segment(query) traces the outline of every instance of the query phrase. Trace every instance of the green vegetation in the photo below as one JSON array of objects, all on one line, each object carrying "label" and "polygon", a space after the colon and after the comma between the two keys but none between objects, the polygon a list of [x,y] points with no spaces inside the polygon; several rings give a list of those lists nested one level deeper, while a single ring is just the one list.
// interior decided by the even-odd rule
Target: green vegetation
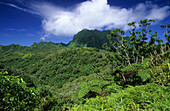
[{"label": "green vegetation", "polygon": [[139,86],[134,86],[136,87],[130,86],[124,90],[120,90],[116,93],[112,93],[108,96],[103,97],[99,96],[98,96],[95,98],[87,99],[85,104],[75,105],[74,106],[71,110],[72,111],[107,111],[109,110],[114,111],[141,110],[163,110],[165,111],[170,109],[169,104],[169,98],[170,100],[169,91],[170,91],[168,87],[157,85],[158,84],[148,83],[150,84]]},{"label": "green vegetation", "polygon": [[[157,32],[153,32],[149,27],[154,21],[145,19],[140,21],[139,23],[134,22],[127,24],[131,27],[130,36],[124,36],[124,31],[120,29],[115,29],[111,31],[105,31],[101,32],[96,30],[83,30],[74,36],[74,39],[69,44],[45,42],[35,43],[30,47],[17,45],[0,46],[0,59],[1,95],[0,110],[19,110],[25,108],[24,110],[53,110],[92,111],[100,111],[109,110],[113,111],[128,110],[161,110],[166,111],[170,110],[170,97],[169,93],[170,69],[170,34],[170,25],[161,25],[164,31],[164,35],[166,39],[165,44],[161,39],[157,37]],[[105,50],[102,49],[102,45]]]},{"label": "green vegetation", "polygon": [[97,48],[102,49],[102,45],[105,43],[108,43],[108,39],[106,38],[107,34],[111,33],[110,32],[109,30],[107,31],[103,31],[93,30],[83,29],[83,30],[79,32],[75,35],[74,36],[73,41],[71,41],[68,45],[68,47],[85,47],[83,46],[89,47],[93,47]]},{"label": "green vegetation", "polygon": [[40,103],[38,95],[34,88],[30,88],[25,85],[27,84],[23,81],[22,77],[21,79],[16,76],[11,76],[7,73],[9,72],[0,72],[0,101],[1,99],[0,106],[0,110],[32,110],[36,108],[36,106]]}]

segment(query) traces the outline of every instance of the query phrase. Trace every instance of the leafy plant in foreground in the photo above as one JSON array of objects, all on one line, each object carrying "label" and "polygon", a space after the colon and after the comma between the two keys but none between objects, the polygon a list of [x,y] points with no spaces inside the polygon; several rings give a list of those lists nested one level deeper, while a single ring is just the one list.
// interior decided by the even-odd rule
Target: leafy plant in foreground
[{"label": "leafy plant in foreground", "polygon": [[22,110],[34,110],[38,105],[40,101],[39,102],[39,98],[37,94],[37,93],[34,88],[30,88],[25,85],[27,84],[23,81],[22,77],[21,79],[16,76],[12,76],[8,75],[8,72],[0,72],[0,104],[0,110],[17,110],[15,111]]},{"label": "leafy plant in foreground", "polygon": [[72,107],[71,111],[112,111],[130,111],[135,110],[133,111],[142,110],[162,110],[166,111],[170,110],[170,108],[169,101],[170,103],[169,87],[164,87],[166,86],[159,85],[152,83],[149,84],[140,86],[134,86],[136,87],[130,86],[124,90],[117,91],[119,92],[117,93],[112,93],[111,95],[104,97],[100,97],[98,96],[95,98],[86,99],[86,103],[84,104],[77,105],[77,104]]}]

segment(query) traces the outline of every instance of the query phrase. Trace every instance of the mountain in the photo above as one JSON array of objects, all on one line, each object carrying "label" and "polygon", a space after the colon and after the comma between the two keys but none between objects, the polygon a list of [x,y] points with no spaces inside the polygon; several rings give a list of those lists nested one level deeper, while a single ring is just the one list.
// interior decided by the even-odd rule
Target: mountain
[{"label": "mountain", "polygon": [[[28,108],[30,105],[26,103],[36,103],[38,104],[36,106],[32,105],[35,110],[46,111],[50,110],[58,111],[73,110],[71,111],[100,110],[141,110],[169,110],[170,97],[169,94],[170,90],[169,85],[169,80],[170,70],[169,65],[170,61],[168,53],[170,49],[166,50],[164,43],[161,47],[165,47],[164,49],[157,49],[162,51],[153,55],[151,52],[147,52],[150,56],[146,56],[141,62],[137,63],[131,62],[133,63],[127,67],[127,59],[121,56],[118,52],[103,50],[102,45],[109,42],[107,39],[107,35],[110,31],[89,30],[85,29],[75,35],[73,39],[69,44],[46,42],[33,43],[30,47],[17,45],[14,44],[6,46],[0,46],[0,88],[3,88],[0,92],[0,100],[4,101],[0,103],[0,110],[7,108],[11,111],[9,103],[13,109],[14,108],[13,103],[24,103]],[[26,94],[20,90],[28,92],[35,97],[31,96],[27,98]],[[134,53],[129,49],[127,49],[129,55]],[[129,37],[125,37],[124,40],[126,40],[130,43]],[[25,102],[28,98],[35,99],[31,101]],[[119,42],[114,36],[111,40]],[[142,59],[139,53],[138,59]],[[123,45],[121,50],[126,49]],[[17,98],[21,96],[22,101]],[[22,89],[17,86],[23,86],[23,89]],[[151,45],[147,47],[153,47],[152,43]],[[16,104],[19,109],[20,105]],[[156,48],[154,52],[158,51]],[[129,44],[125,44],[127,45],[132,46]],[[157,46],[159,48],[156,44],[153,45]]]},{"label": "mountain", "polygon": [[21,46],[17,44],[10,44],[12,45],[4,46],[0,46],[0,52],[4,53],[7,52],[11,52],[20,51],[27,48],[27,46]]},{"label": "mountain", "polygon": [[[27,46],[23,47],[20,47],[22,46],[16,44],[16,45],[14,44],[6,46],[0,46],[0,51],[4,51],[3,52],[10,50],[9,51],[13,50],[14,52],[15,48],[17,50],[21,50],[26,49],[31,50],[37,49],[36,50],[40,48],[49,49],[49,48],[52,49],[57,49],[69,47],[75,48],[73,47],[92,47],[100,49],[104,49],[102,47],[103,44],[108,43],[109,43],[108,38],[107,40],[107,35],[110,34],[110,30],[105,31],[93,30],[83,29],[83,30],[74,35],[73,40],[71,41],[67,44],[65,44],[61,42],[62,43],[45,42],[42,41],[38,43],[34,42],[33,45],[31,45],[29,49],[28,49],[28,47]],[[125,37],[124,40],[130,41],[129,37]],[[116,41],[118,41],[114,38],[112,38]]]},{"label": "mountain", "polygon": [[[3,53],[0,52],[0,72],[7,71],[10,75],[14,76],[18,76],[23,79],[26,83],[28,87],[36,87],[43,96],[40,98],[55,98],[48,100],[51,107],[47,106],[49,110],[52,107],[57,107],[61,108],[65,104],[72,104],[73,101],[79,101],[78,98],[71,100],[72,96],[77,93],[80,89],[81,82],[87,81],[92,79],[96,79],[100,77],[102,78],[113,71],[113,68],[117,66],[117,63],[113,53],[95,48],[84,47],[80,48],[44,48],[34,47],[30,46],[32,47],[27,47],[22,50],[17,50],[13,52],[11,51],[7,51]],[[1,47],[6,47],[5,45]],[[54,102],[57,101],[57,103]]]},{"label": "mountain", "polygon": [[108,43],[109,42],[107,38],[107,35],[111,33],[110,32],[108,29],[108,31],[104,31],[94,30],[83,29],[83,30],[74,35],[74,37],[72,41],[68,44],[68,47],[82,47],[84,46],[89,47],[93,47],[97,48],[102,49],[102,45],[105,43]]},{"label": "mountain", "polygon": [[[106,70],[105,69],[108,64],[113,64],[113,57],[112,53],[102,50],[91,48],[62,48],[58,49],[50,48],[37,48],[37,51],[31,47],[27,47],[26,50],[16,50],[15,53],[11,52],[6,52],[1,54],[0,57],[0,63],[4,65],[4,68],[6,68],[12,72],[21,74],[22,72],[21,78],[24,75],[28,76],[34,80],[35,84],[48,85],[52,86],[58,84],[58,85],[54,87],[62,87],[62,85],[68,81],[72,81],[76,78],[82,76],[88,75],[94,73],[100,73],[101,72],[100,68],[102,65],[102,70]],[[23,79],[27,82],[27,77]],[[112,63],[107,62],[112,60]],[[15,70],[12,69],[17,69]]]},{"label": "mountain", "polygon": [[13,44],[6,46],[1,46],[0,44],[0,53],[6,53],[10,52],[8,53],[14,52],[12,53],[17,53],[17,51],[23,52],[28,51],[35,52],[39,52],[39,50],[41,50],[40,53],[44,51],[48,51],[47,50],[50,49],[49,51],[52,51],[57,50],[62,48],[66,48],[67,45],[63,43],[58,43],[48,42],[44,42],[42,41],[38,43],[34,42],[33,45],[29,46],[30,47],[26,46],[21,46],[17,44]]},{"label": "mountain", "polygon": [[[149,82],[147,78],[151,77],[149,68],[152,64],[148,62],[147,65],[143,64],[134,64],[131,66],[127,66],[123,68],[120,61],[116,59],[115,53],[95,48],[87,47],[76,48],[60,47],[56,47],[62,44],[48,43],[40,42],[42,43],[36,43],[29,47],[25,47],[17,45],[4,46],[0,46],[0,72],[8,71],[10,76],[16,76],[21,78],[25,81],[27,86],[36,88],[40,103],[38,104],[39,110],[54,110],[58,111],[71,109],[74,111],[77,109],[81,111],[92,108],[94,109],[98,109],[98,106],[102,111],[102,105],[106,104],[105,109],[121,108],[123,106],[127,109],[133,109],[133,106],[129,108],[131,104],[129,101],[136,101],[135,105],[138,104],[143,104],[147,102],[141,101],[147,99],[149,102],[146,104],[153,104],[156,110],[161,105],[158,103],[164,103],[161,107],[162,108],[168,109],[169,101],[170,99],[167,97],[169,93],[169,88],[162,85],[153,84]],[[155,70],[158,67],[153,67],[155,71],[160,70],[159,68],[163,68],[169,72],[168,65],[164,65]],[[155,102],[153,97],[159,98],[158,93],[165,96]],[[120,104],[122,106],[118,107],[116,103]],[[120,67],[122,71],[120,73]],[[5,87],[2,84],[1,87]],[[136,85],[134,87],[131,85]],[[144,107],[139,107],[142,109]],[[144,83],[148,83],[147,85]]]},{"label": "mountain", "polygon": [[43,47],[54,48],[58,48],[61,47],[59,48],[63,47],[67,46],[67,45],[61,42],[61,43],[45,42],[42,41],[38,43],[34,42],[32,46],[31,44],[31,47],[41,47],[42,48]]}]

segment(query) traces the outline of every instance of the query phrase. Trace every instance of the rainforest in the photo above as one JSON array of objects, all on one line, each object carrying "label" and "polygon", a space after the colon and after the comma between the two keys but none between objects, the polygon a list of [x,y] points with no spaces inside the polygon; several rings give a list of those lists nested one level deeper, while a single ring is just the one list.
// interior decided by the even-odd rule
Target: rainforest
[{"label": "rainforest", "polygon": [[65,110],[74,111],[151,111],[170,111],[170,39],[170,24],[161,25],[163,37],[165,41],[158,37],[158,33],[149,27],[156,21],[151,19],[145,19],[138,22],[132,22],[127,25],[130,26],[129,35],[125,35],[125,31],[118,28],[111,30],[101,31],[84,29],[73,36],[75,37],[68,44],[62,43],[44,42],[34,43],[30,46],[22,46],[15,44],[4,46],[0,45],[0,110],[3,111],[9,110],[18,111],[22,110],[31,111],[67,111]]}]

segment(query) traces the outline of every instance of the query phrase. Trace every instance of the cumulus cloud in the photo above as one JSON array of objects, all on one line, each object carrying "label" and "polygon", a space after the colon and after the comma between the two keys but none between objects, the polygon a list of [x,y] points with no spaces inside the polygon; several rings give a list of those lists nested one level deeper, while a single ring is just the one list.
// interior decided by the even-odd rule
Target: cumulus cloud
[{"label": "cumulus cloud", "polygon": [[[46,2],[32,3],[30,8],[37,14],[41,16],[43,20],[42,21],[42,26],[44,30],[46,33],[44,37],[42,37],[43,40],[48,37],[48,35],[52,34],[59,37],[71,37],[75,34],[81,30],[85,28],[88,29],[100,29],[98,30],[106,29],[121,28],[127,30],[128,28],[127,24],[130,22],[134,21],[138,21],[142,19],[154,19],[158,21],[160,21],[164,19],[168,16],[170,15],[170,6],[159,7],[157,4],[153,4],[153,2],[147,1],[144,3],[137,4],[137,5],[130,8],[123,8],[109,5],[107,0],[88,0],[79,4],[75,5],[75,7],[69,8],[60,7]],[[18,8],[20,7],[12,6]],[[21,9],[19,9],[23,11],[25,10]]]},{"label": "cumulus cloud", "polygon": [[75,8],[70,10],[55,6],[51,4],[47,3],[40,3],[32,4],[32,8],[40,13],[43,18],[42,25],[44,30],[49,34],[53,34],[57,36],[68,36],[68,37],[72,36],[78,32],[79,31],[85,28],[90,29],[101,29],[106,28],[104,29],[121,28],[126,30],[128,29],[127,25],[129,22],[136,21],[147,18],[150,19],[162,20],[166,18],[170,14],[169,11],[170,7],[168,6],[160,7],[157,5],[150,2],[141,3],[131,8],[123,8],[112,6],[108,4],[107,0],[88,0],[88,1],[78,4]]}]

